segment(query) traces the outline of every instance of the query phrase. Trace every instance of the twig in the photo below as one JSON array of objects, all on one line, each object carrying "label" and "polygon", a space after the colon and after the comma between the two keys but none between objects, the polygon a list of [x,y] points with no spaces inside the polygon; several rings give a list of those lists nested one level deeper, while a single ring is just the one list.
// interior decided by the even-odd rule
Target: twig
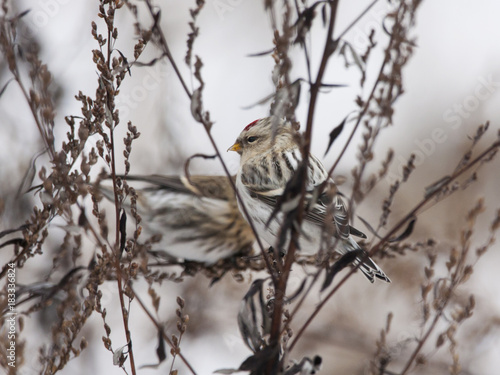
[{"label": "twig", "polygon": [[[145,305],[139,296],[135,291],[133,287],[129,284],[130,289],[134,295],[134,297],[137,301],[143,310],[148,316],[149,318],[160,332],[164,340],[174,349],[174,345],[169,337],[165,333],[163,327],[159,324],[151,313]],[[196,372],[180,351],[177,355],[181,358],[182,361],[188,368],[193,375],[196,375]]]},{"label": "twig", "polygon": [[[314,114],[318,95],[326,69],[327,63],[330,56],[335,51],[336,45],[332,38],[335,24],[338,1],[334,0],[329,2],[330,8],[330,13],[329,24],[323,54],[315,81],[311,88],[311,95],[309,105],[306,130],[304,136],[305,141],[302,148],[302,163],[307,166],[308,164]],[[286,293],[286,288],[292,265],[294,261],[296,248],[295,244],[297,241],[299,234],[295,227],[292,227],[291,238],[283,269],[283,273],[275,286],[275,301],[270,334],[270,342],[278,343],[281,332],[281,324],[283,309],[283,303]],[[303,218],[306,189],[306,179],[301,180],[301,194],[298,206],[297,221],[299,228]],[[282,361],[286,358],[284,354]]]},{"label": "twig", "polygon": [[[386,65],[390,60],[390,54],[386,53],[384,59],[382,63],[376,80],[361,112],[358,117],[356,122],[352,130],[339,155],[332,166],[328,172],[328,175],[331,176],[333,172],[339,163],[341,158],[342,158],[351,142],[362,120],[366,114],[371,103],[374,97],[376,90],[378,86],[381,81],[380,79],[384,71]],[[395,36],[391,34],[389,43],[388,50],[392,44]]]},{"label": "twig", "polygon": [[[114,118],[112,114],[109,119],[111,158],[111,174],[113,185],[115,217],[115,244],[112,248],[114,257],[114,264],[116,272],[116,278],[121,309],[121,313],[128,349],[132,374],[136,375],[136,371],[132,341],[129,326],[129,312],[125,306],[123,285],[120,260],[121,256],[119,244],[120,242],[120,220],[121,202],[117,193],[117,181],[116,164],[114,134]],[[114,11],[117,9],[113,7],[114,2],[110,2],[109,7],[113,10],[110,22],[106,22],[108,31],[107,46],[107,58],[106,60],[108,71],[111,71],[112,48],[111,41],[114,40],[112,33],[112,28],[114,24]],[[111,113],[114,106],[114,96],[110,95],[110,90],[105,90],[106,94],[106,105],[109,112]],[[109,13],[105,17],[109,19]],[[111,81],[108,85],[113,85]]]},{"label": "twig", "polygon": [[339,35],[337,38],[339,40],[343,38],[345,34],[347,34],[354,25],[359,22],[359,21],[376,3],[380,0],[373,0],[360,14],[360,15],[353,20]]},{"label": "twig", "polygon": [[157,34],[160,38],[161,44],[164,49],[164,52],[171,63],[178,78],[183,87],[183,88],[187,95],[191,100],[192,94],[189,89],[183,78],[173,57],[168,46],[166,39],[159,23],[160,21],[160,13],[155,13],[151,0],[144,0],[152,17],[154,21],[153,30],[158,30]]}]

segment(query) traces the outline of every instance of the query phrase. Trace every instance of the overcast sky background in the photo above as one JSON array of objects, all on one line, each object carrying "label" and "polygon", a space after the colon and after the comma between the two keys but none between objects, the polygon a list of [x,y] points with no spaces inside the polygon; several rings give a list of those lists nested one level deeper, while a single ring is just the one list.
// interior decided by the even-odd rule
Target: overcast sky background
[{"label": "overcast sky background", "polygon": [[[424,188],[452,170],[479,124],[491,120],[491,141],[499,128],[500,70],[500,1],[437,0],[424,2],[419,11],[413,35],[418,39],[415,53],[404,72],[405,95],[397,103],[393,126],[379,140],[376,157],[383,158],[386,148],[393,147],[396,157],[390,173],[393,177],[411,153],[416,153],[419,167],[399,196],[394,215],[404,213],[422,197]],[[214,121],[213,134],[219,148],[225,152],[246,124],[269,113],[267,105],[243,109],[273,92],[271,74],[273,62],[270,56],[255,58],[247,55],[272,49],[270,26],[261,1],[241,0],[208,0],[197,21],[201,31],[194,50],[204,61],[203,76],[205,81],[204,104]],[[134,69],[122,86],[119,107],[122,126],[130,120],[142,133],[132,150],[132,173],[181,173],[185,159],[195,153],[213,153],[205,132],[191,117],[188,99],[167,62],[150,67]],[[340,373],[362,373],[360,361],[366,361],[374,350],[374,343],[388,311],[395,311],[394,341],[402,339],[418,326],[418,300],[409,301],[402,284],[417,289],[419,280],[407,279],[401,271],[391,285],[368,285],[360,278],[352,278],[350,287],[342,291],[329,311],[321,313],[319,322],[330,327],[343,318],[351,320],[332,337],[322,337],[324,326],[312,325],[302,354],[344,359],[328,366],[324,372],[334,369]],[[41,58],[48,66],[60,88],[56,126],[60,144],[66,131],[63,116],[80,114],[79,104],[73,97],[80,91],[94,96],[97,76],[91,52],[97,46],[90,33],[90,22],[96,18],[97,4],[86,0],[24,0],[16,2],[19,10],[31,9],[25,21],[41,44]],[[240,339],[236,324],[238,301],[249,287],[227,278],[216,287],[208,288],[206,278],[198,277],[181,285],[163,284],[165,301],[175,301],[175,296],[190,290],[193,297],[186,297],[197,336],[187,336],[182,349],[201,375],[222,367],[237,367],[250,353]],[[35,124],[16,87],[13,83],[0,100],[0,177],[5,196],[14,193],[31,158],[41,148]],[[498,323],[488,326],[481,345],[461,351],[466,370],[473,374],[495,375],[500,367],[500,335],[499,248],[497,244],[478,264],[467,290],[475,292],[479,318]],[[499,165],[497,160],[480,172],[480,182],[455,198],[428,211],[420,218],[414,236],[424,238],[440,235],[444,245],[457,242],[464,214],[480,195],[485,197],[488,208],[484,215],[485,227],[498,207]],[[348,84],[322,96],[317,110],[312,149],[319,157],[324,154],[329,132],[353,109],[360,76],[354,67],[347,72],[338,58],[328,68],[324,82]],[[157,2],[162,9],[162,23],[173,54],[185,77],[189,77],[189,70],[182,61],[186,50],[189,8],[194,6],[194,1],[167,0]],[[88,349],[79,360],[71,362],[63,373],[82,374],[118,374],[122,371],[112,365],[110,355],[102,346],[97,350]],[[380,21],[386,9],[386,2],[380,1],[345,38],[361,53],[371,26],[380,34]],[[146,327],[135,330],[138,356],[144,363],[154,363],[155,333],[139,310],[135,307],[133,321]],[[126,9],[118,13],[119,38],[115,48],[132,57],[134,37],[133,19]],[[337,32],[344,29],[369,1],[340,1]],[[386,196],[390,182],[388,178],[358,212],[366,218],[378,218],[380,197]],[[423,274],[422,261],[415,255],[382,266],[389,275],[407,264],[420,266],[410,275]],[[324,29],[316,26],[311,37],[313,67],[317,67],[324,43]],[[335,173],[349,178],[358,148],[353,144]],[[218,162],[196,161],[191,164],[193,173],[222,173]],[[380,49],[371,56],[367,91],[382,60]],[[294,78],[305,77],[303,56],[297,49],[294,56]],[[351,327],[364,335],[350,337],[348,348],[342,347],[341,329]],[[297,117],[303,124],[306,118],[307,89],[304,85]],[[232,172],[236,172],[239,160],[236,153],[223,153]],[[151,44],[140,60],[146,61],[160,55]],[[323,161],[330,167],[340,151],[334,147]],[[36,326],[36,320],[27,326],[46,336],[51,329]],[[107,295],[109,306],[119,306],[111,286]],[[165,316],[174,316],[174,306],[162,306]],[[99,344],[102,331],[87,332]],[[7,217],[0,221],[2,225],[24,219]],[[347,135],[345,131],[336,144],[340,145]],[[473,334],[464,323],[464,335]],[[36,369],[37,358],[35,354],[30,360]],[[10,77],[3,73],[1,87]],[[121,339],[118,332],[114,344],[118,347]],[[94,317],[96,327],[102,327],[98,317]],[[122,139],[126,130],[124,125],[118,138]],[[144,369],[141,373],[152,374],[157,372]],[[382,46],[386,40],[381,34],[379,41]],[[356,311],[355,317],[348,317],[350,311]],[[347,311],[338,306],[352,306]]]}]

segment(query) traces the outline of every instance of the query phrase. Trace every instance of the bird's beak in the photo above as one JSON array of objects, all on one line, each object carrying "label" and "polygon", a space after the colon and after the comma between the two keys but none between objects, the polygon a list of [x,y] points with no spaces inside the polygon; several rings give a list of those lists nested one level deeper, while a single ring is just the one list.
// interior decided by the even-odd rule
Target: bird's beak
[{"label": "bird's beak", "polygon": [[226,151],[233,151],[237,152],[241,151],[241,144],[237,141]]}]

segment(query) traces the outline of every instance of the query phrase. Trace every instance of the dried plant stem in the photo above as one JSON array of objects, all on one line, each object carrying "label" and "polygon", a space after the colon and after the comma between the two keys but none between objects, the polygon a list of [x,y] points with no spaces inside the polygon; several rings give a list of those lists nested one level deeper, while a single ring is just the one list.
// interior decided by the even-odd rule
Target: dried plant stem
[{"label": "dried plant stem", "polygon": [[[128,309],[125,305],[122,274],[121,270],[120,237],[120,220],[121,202],[117,193],[118,186],[117,184],[116,161],[115,151],[114,130],[115,129],[113,115],[109,116],[110,122],[108,125],[110,132],[111,174],[113,186],[114,196],[115,226],[115,243],[112,249],[118,290],[118,294],[120,302],[122,320],[127,344],[131,370],[132,374],[136,375],[136,371],[134,355],[131,334],[129,327],[129,313]],[[106,22],[108,27],[107,44],[107,58],[106,60],[108,71],[111,71],[112,49],[111,42],[113,38],[111,26]],[[114,94],[108,89],[106,92],[107,109],[111,113],[114,101]],[[113,14],[111,24],[114,25],[114,12]],[[111,2],[109,7],[113,7]]]},{"label": "dried plant stem", "polygon": [[[170,338],[166,335],[162,326],[154,317],[131,285],[129,287],[133,294],[135,299],[139,304],[143,310],[148,316],[151,321],[156,327],[161,334],[163,338],[171,348],[174,348],[174,345]],[[190,371],[193,375],[197,374],[186,358],[185,358],[180,351],[177,355],[182,361]]]},{"label": "dried plant stem", "polygon": [[55,153],[53,143],[49,141],[49,138],[44,130],[39,117],[34,107],[31,103],[31,101],[23,84],[18,72],[14,70],[12,72],[14,76],[16,81],[22,92],[25,99],[29,106],[36,124],[38,128],[40,134],[45,144],[45,146],[50,156],[50,160],[53,161],[55,160]]},{"label": "dried plant stem", "polygon": [[[121,268],[119,242],[120,244],[120,215],[119,217],[120,207],[117,195],[115,191],[115,210],[116,230],[115,245],[113,248],[113,256],[115,264],[117,284],[123,323],[126,338],[128,346],[128,350],[132,374],[135,375],[136,373],[132,342],[131,339],[131,335],[129,327],[129,312],[125,306],[123,284]],[[114,189],[116,189],[116,177],[115,162],[113,128],[110,132],[110,137],[112,157],[112,176]]]},{"label": "dried plant stem", "polygon": [[349,25],[341,32],[337,38],[339,40],[341,39],[348,33],[350,29],[356,25],[360,20],[379,0],[373,0]]},{"label": "dried plant stem", "polygon": [[[127,282],[129,290],[133,292],[134,298],[138,302],[140,306],[152,322],[161,333],[164,340],[169,344],[171,348],[174,348],[174,345],[169,337],[164,333],[163,328],[156,320],[135,291],[130,282]],[[124,303],[123,298],[123,290],[122,283],[123,277],[121,268],[116,269],[117,279],[119,282],[118,286],[120,295],[120,302],[123,310]],[[90,223],[86,223],[88,228],[94,237],[101,247],[103,247],[102,241],[100,237],[96,231]],[[181,358],[181,359],[185,365],[189,368],[193,375],[196,375],[196,373],[186,358],[180,352],[176,354]],[[128,320],[123,322],[126,328],[126,332],[129,332],[129,337],[126,338],[130,349],[131,345],[130,333],[128,329]],[[129,352],[133,354],[132,350]],[[108,245],[111,246],[108,241]],[[128,317],[128,311],[127,314]]]},{"label": "dried plant stem", "polygon": [[159,14],[155,12],[153,5],[151,4],[151,0],[145,0],[146,5],[155,23],[153,27],[153,32],[156,28],[157,34],[160,38],[161,44],[164,49],[164,52],[171,64],[184,90],[190,99],[192,98],[192,94],[186,84],[171,53],[167,42],[164,34],[159,23],[160,21]]},{"label": "dried plant stem", "polygon": [[[331,176],[333,172],[339,163],[353,139],[356,132],[360,125],[362,120],[365,116],[374,97],[376,90],[378,86],[381,81],[381,77],[387,64],[390,60],[391,55],[387,53],[380,67],[377,79],[376,80],[360,114],[359,115],[355,124],[339,155],[332,166],[328,172],[328,175]],[[389,43],[388,48],[389,49],[394,40],[394,36],[395,35],[391,34]],[[350,203],[352,199],[351,196]]]},{"label": "dried plant stem", "polygon": [[[19,42],[12,39],[16,33],[14,20],[10,19],[7,19],[7,8],[3,9],[5,13],[1,20],[2,22],[2,45],[0,46],[5,56],[8,56],[8,64],[9,69],[21,91],[29,107],[40,134],[51,159],[53,163],[55,159],[55,153],[53,141],[53,135],[50,128],[45,130],[36,107],[35,99],[31,97],[23,83],[17,62],[15,46]],[[29,91],[35,93],[36,86],[33,82],[33,89]],[[7,84],[3,87],[5,88]]]},{"label": "dried plant stem", "polygon": [[[333,32],[335,24],[338,0],[329,2],[330,10],[329,22],[323,54],[315,81],[311,87],[311,95],[309,105],[306,130],[304,136],[304,143],[302,149],[302,163],[307,166],[308,164],[313,121],[319,90],[322,84],[322,80],[326,70],[327,64],[329,58],[335,50],[337,44],[333,39]],[[295,259],[296,244],[298,239],[299,233],[294,226],[292,229],[291,238],[288,251],[286,256],[282,274],[275,285],[275,301],[270,334],[270,342],[277,344],[281,336],[281,326],[284,300],[286,295],[286,288],[291,269]],[[303,218],[306,189],[306,181],[304,178],[301,183],[301,195],[298,206],[297,220],[299,228]],[[286,356],[285,352],[280,362],[284,363]],[[268,367],[270,375],[272,368],[272,362]]]},{"label": "dried plant stem", "polygon": [[407,362],[404,368],[399,375],[405,375],[409,370],[414,361],[432,332],[437,324],[443,313],[444,309],[449,301],[448,297],[442,304],[439,309],[427,331],[424,335],[419,341],[417,346],[413,352],[411,356]]}]

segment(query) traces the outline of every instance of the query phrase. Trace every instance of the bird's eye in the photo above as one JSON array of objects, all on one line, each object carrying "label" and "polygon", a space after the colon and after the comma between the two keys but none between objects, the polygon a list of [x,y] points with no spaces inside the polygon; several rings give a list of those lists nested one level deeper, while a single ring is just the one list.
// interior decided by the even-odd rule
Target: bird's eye
[{"label": "bird's eye", "polygon": [[256,141],[258,137],[256,136],[251,136],[247,138],[247,142],[250,143],[252,143]]}]

